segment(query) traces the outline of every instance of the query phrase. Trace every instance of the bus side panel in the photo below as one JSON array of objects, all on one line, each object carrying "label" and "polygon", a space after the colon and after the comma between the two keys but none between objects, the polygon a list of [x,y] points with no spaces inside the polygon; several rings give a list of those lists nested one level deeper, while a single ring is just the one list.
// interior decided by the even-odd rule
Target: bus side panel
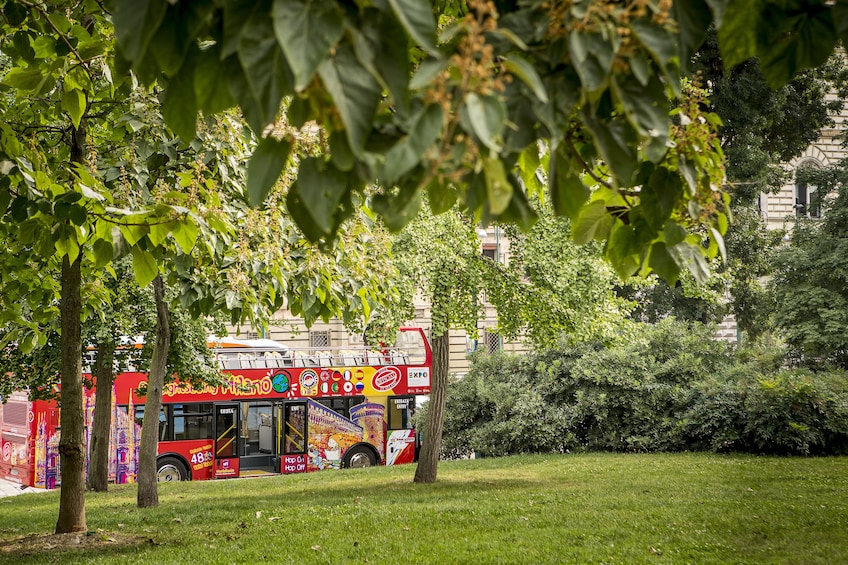
[{"label": "bus side panel", "polygon": [[33,406],[25,393],[13,393],[5,405],[0,406],[0,478],[26,486],[34,486],[33,457],[35,426]]},{"label": "bus side panel", "polygon": [[161,441],[158,444],[158,452],[160,455],[165,454],[178,454],[187,462],[192,480],[206,480],[215,478],[215,474],[213,450],[213,439],[199,439],[197,440]]}]

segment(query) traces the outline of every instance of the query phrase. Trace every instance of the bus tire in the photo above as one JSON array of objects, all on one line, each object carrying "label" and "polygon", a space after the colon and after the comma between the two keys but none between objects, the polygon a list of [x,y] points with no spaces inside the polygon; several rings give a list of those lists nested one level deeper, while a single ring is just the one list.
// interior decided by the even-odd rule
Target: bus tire
[{"label": "bus tire", "polygon": [[362,445],[352,447],[345,455],[344,462],[344,468],[365,468],[374,466],[377,464],[377,460],[374,450]]},{"label": "bus tire", "polygon": [[157,480],[161,482],[184,481],[189,479],[188,475],[188,471],[184,463],[174,457],[163,457],[157,461]]}]

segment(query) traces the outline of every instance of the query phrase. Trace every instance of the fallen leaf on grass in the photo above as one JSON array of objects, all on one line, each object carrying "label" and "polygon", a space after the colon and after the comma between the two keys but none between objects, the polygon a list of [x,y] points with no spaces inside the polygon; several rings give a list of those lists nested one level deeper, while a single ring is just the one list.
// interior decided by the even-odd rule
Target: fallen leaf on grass
[{"label": "fallen leaf on grass", "polygon": [[321,549],[321,546],[319,545],[315,545],[311,546],[311,548],[312,550],[317,551]]}]

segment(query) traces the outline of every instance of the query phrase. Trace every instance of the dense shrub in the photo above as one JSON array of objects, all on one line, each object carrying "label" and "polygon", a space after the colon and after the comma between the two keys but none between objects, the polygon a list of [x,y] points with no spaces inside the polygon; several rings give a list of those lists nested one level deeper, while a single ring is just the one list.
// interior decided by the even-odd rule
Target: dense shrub
[{"label": "dense shrub", "polygon": [[575,449],[619,451],[670,451],[699,450],[784,454],[848,454],[848,381],[844,372],[820,373],[778,370],[770,352],[735,352],[725,344],[711,340],[711,329],[667,320],[654,326],[647,326],[639,339],[629,339],[606,346],[598,344],[565,345],[542,354],[517,357],[502,355],[475,357],[469,374],[450,383],[443,446],[446,457],[460,457],[468,454],[497,455],[530,452],[558,452]]}]

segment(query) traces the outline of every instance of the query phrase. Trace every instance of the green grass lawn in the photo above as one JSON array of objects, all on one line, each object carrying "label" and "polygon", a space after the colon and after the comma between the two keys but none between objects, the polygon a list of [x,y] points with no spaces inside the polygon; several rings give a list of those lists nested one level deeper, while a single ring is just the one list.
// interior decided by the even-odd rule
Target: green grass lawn
[{"label": "green grass lawn", "polygon": [[[848,458],[777,458],[699,454],[652,455],[585,454],[556,456],[530,456],[441,463],[437,484],[413,485],[414,466],[160,485],[160,507],[143,511],[135,507],[135,485],[112,487],[109,493],[87,495],[87,523],[92,534],[104,540],[119,534],[139,536],[142,542],[132,545],[107,544],[61,551],[45,547],[28,555],[0,553],[0,562],[19,563],[367,563],[376,564],[453,563],[674,563],[848,563]],[[15,538],[54,530],[58,507],[58,493],[38,493],[0,500],[0,550]]]}]

